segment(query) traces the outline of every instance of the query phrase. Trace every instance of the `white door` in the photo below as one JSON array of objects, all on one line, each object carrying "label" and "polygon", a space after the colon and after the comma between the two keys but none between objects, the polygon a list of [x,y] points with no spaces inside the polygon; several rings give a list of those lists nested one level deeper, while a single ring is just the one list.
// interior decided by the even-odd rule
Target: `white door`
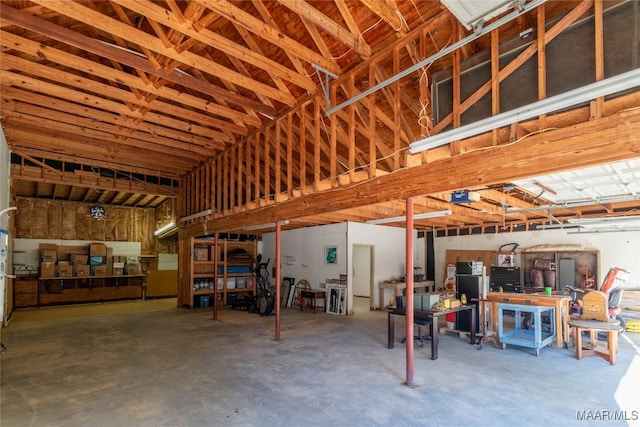
[{"label": "white door", "polygon": [[353,293],[354,297],[362,297],[369,298],[369,309],[373,302],[372,286],[373,274],[373,246],[369,245],[361,245],[353,244]]}]

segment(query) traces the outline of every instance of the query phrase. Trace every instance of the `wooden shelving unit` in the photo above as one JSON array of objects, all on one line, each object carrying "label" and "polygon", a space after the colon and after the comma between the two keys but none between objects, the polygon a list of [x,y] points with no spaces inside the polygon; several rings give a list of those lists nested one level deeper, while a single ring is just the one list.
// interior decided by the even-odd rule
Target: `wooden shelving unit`
[{"label": "wooden shelving unit", "polygon": [[[182,301],[182,306],[190,308],[211,305],[214,297],[220,304],[232,304],[240,293],[250,293],[255,296],[256,289],[253,269],[255,264],[256,252],[256,241],[219,240],[216,248],[216,239],[200,238],[190,238],[188,250],[189,250],[188,279],[186,286],[188,286],[188,296],[186,301]],[[211,298],[206,305],[204,300],[197,298],[205,295]]]}]

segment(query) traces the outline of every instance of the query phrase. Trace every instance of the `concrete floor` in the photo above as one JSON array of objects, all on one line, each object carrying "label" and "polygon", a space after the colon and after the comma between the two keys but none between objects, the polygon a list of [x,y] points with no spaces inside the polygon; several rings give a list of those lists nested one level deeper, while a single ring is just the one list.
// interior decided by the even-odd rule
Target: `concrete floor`
[{"label": "concrete floor", "polygon": [[[2,341],[9,350],[1,358],[1,426],[387,426],[410,425],[447,426],[471,425],[494,426],[640,425],[640,334],[626,333],[621,337],[617,364],[613,366],[596,355],[577,361],[574,349],[544,348],[538,357],[531,350],[512,347],[502,350],[486,344],[480,352],[466,340],[449,334],[440,338],[439,361],[429,360],[429,345],[415,350],[415,389],[405,386],[404,322],[396,321],[396,349],[387,349],[386,312],[369,311],[367,299],[357,305],[355,315],[349,317],[283,308],[280,342],[274,340],[274,317],[223,309],[217,321],[211,319],[211,310],[162,309],[89,315],[58,319],[12,321],[2,332]],[[607,413],[622,419],[602,422]],[[589,416],[588,421],[578,419],[581,414]]]}]

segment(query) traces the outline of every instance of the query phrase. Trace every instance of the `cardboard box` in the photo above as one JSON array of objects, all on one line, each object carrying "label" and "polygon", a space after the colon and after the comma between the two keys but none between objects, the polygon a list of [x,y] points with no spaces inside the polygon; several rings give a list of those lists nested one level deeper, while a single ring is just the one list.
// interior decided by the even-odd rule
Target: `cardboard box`
[{"label": "cardboard box", "polygon": [[70,263],[73,265],[81,264],[82,265],[87,265],[88,263],[89,257],[86,255],[75,254],[71,254],[70,257]]},{"label": "cardboard box", "polygon": [[124,268],[119,268],[113,267],[112,274],[114,276],[123,276],[124,274]]},{"label": "cardboard box", "polygon": [[46,262],[54,262],[54,264],[57,260],[57,250],[47,249],[46,249],[41,252],[41,261]]},{"label": "cardboard box", "polygon": [[115,267],[115,263],[121,263],[124,265],[126,262],[126,258],[125,256],[117,255],[113,255],[115,256],[111,257]]},{"label": "cardboard box", "polygon": [[452,308],[456,308],[461,306],[460,300],[453,298],[445,298],[444,300],[443,298],[443,303],[446,309]]},{"label": "cardboard box", "polygon": [[40,252],[41,252],[45,250],[57,250],[58,245],[57,244],[45,243],[41,243],[40,242],[39,247]]},{"label": "cardboard box", "polygon": [[125,269],[126,276],[127,275],[136,275],[140,274],[140,268],[139,264],[126,264]]},{"label": "cardboard box", "polygon": [[117,269],[124,269],[125,267],[125,263],[123,262],[113,262],[113,266],[114,270]]},{"label": "cardboard box", "polygon": [[56,275],[56,266],[54,262],[41,262],[40,265],[40,277],[48,278],[57,276]]},{"label": "cardboard box", "polygon": [[107,255],[107,248],[105,244],[101,243],[91,243],[90,246],[90,256],[102,256],[106,257]]},{"label": "cardboard box", "polygon": [[78,277],[85,277],[90,275],[90,266],[85,264],[74,264],[73,267],[74,275]]},{"label": "cardboard box", "polygon": [[58,264],[58,276],[61,277],[72,277],[73,275],[73,269],[71,265],[70,265],[68,261],[60,261]]},{"label": "cardboard box", "polygon": [[209,247],[207,246],[195,246],[194,249],[194,260],[197,261],[208,261],[209,259]]},{"label": "cardboard box", "polygon": [[91,266],[91,275],[94,276],[106,276],[107,270],[106,265],[99,265],[97,266]]}]

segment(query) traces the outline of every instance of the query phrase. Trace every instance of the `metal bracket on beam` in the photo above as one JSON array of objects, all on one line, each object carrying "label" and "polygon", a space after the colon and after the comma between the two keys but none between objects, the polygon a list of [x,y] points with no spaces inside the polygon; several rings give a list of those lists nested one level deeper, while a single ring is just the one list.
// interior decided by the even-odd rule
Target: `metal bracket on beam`
[{"label": "metal bracket on beam", "polygon": [[[314,63],[311,63],[312,67],[318,72],[319,80],[325,96],[326,102],[326,110],[330,110],[330,96],[329,92],[330,86],[329,78],[337,79],[338,77],[337,75],[325,69]],[[324,80],[321,75],[321,74],[324,74]]]}]

